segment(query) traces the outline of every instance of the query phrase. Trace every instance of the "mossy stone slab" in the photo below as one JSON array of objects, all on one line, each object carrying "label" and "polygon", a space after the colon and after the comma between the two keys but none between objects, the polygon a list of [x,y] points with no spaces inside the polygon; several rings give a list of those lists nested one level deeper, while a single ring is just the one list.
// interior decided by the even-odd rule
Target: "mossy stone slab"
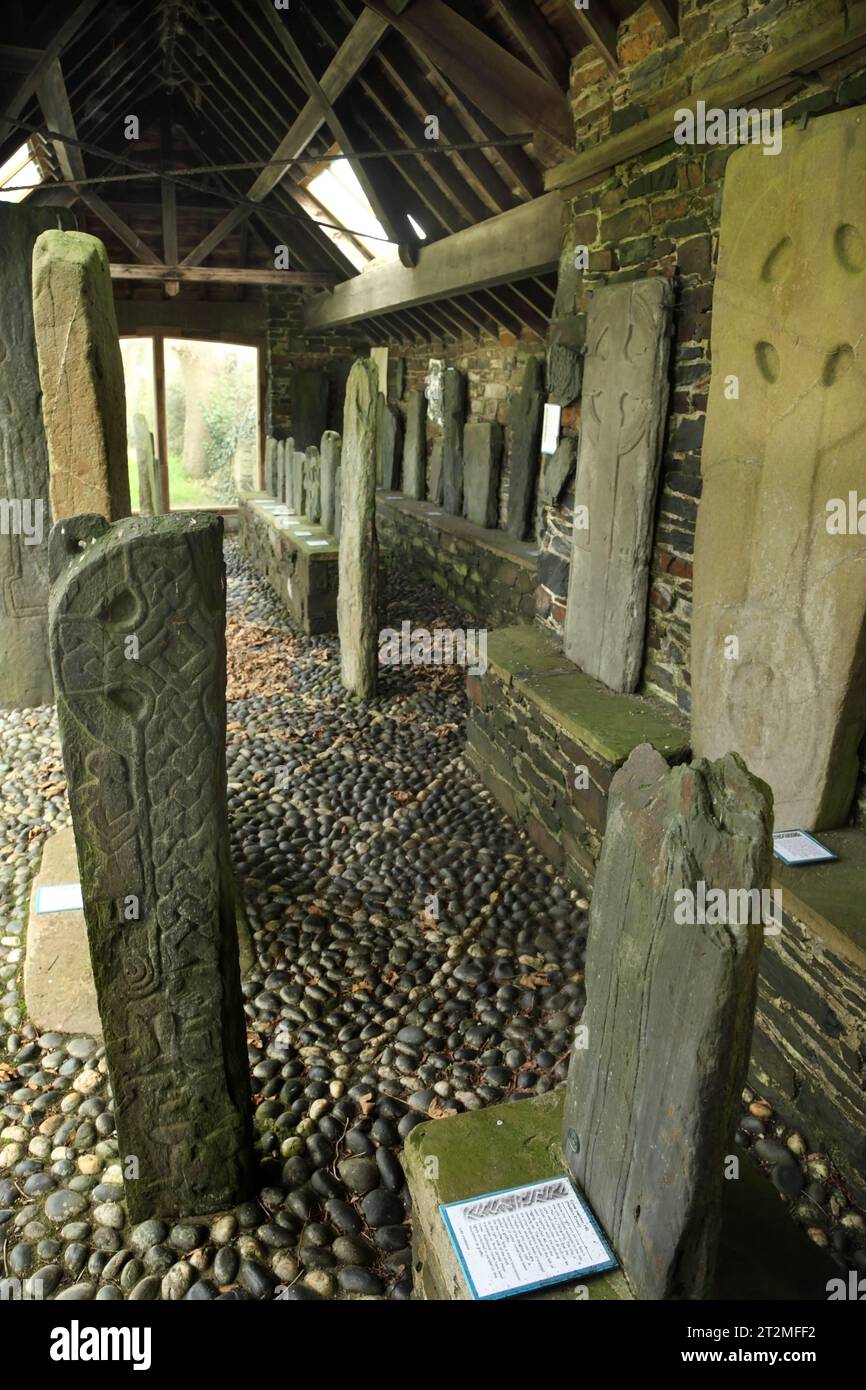
[{"label": "mossy stone slab", "polygon": [[[467,1300],[471,1298],[438,1205],[554,1176],[568,1171],[560,1144],[564,1092],[560,1090],[526,1100],[470,1112],[418,1126],[405,1141],[404,1165],[413,1201],[413,1220],[416,1233],[415,1263],[422,1265],[415,1283],[418,1297]],[[591,1299],[631,1299],[626,1277],[617,1270],[528,1296],[550,1298],[577,1298],[577,1287],[585,1286]]]},{"label": "mossy stone slab", "polygon": [[590,751],[616,766],[621,765],[639,744],[648,743],[667,758],[677,760],[686,756],[689,749],[689,735],[686,729],[657,706],[638,696],[617,695],[576,669],[565,674],[555,672],[527,679],[524,685],[527,698],[558,724],[567,734]]},{"label": "mossy stone slab", "polygon": [[863,886],[866,881],[866,836],[861,829],[848,829],[820,833],[820,841],[838,855],[838,860],[798,867],[788,866],[773,858],[773,880],[783,891],[783,906],[819,935],[831,949],[862,970],[866,969],[866,907],[863,900]]}]

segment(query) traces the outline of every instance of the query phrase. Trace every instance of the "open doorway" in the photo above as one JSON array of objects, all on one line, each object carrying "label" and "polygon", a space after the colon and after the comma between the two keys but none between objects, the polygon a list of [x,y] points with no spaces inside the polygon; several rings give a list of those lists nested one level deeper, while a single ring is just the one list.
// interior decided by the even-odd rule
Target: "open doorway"
[{"label": "open doorway", "polygon": [[135,414],[143,414],[155,440],[157,455],[166,454],[167,466],[163,473],[167,507],[172,510],[235,508],[241,488],[256,487],[258,474],[259,404],[259,357],[257,347],[184,338],[138,337],[121,339],[126,385],[127,435],[129,441],[130,491],[134,510],[138,508],[138,471],[133,442]]}]

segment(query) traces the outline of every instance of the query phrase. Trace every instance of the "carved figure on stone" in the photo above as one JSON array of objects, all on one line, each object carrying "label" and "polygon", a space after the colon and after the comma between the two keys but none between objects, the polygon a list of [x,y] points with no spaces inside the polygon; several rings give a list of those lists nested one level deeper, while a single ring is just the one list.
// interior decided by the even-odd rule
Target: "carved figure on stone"
[{"label": "carved figure on stone", "polygon": [[861,107],[812,119],[804,129],[786,127],[782,151],[772,159],[761,158],[758,146],[736,150],[727,165],[712,327],[712,376],[701,466],[702,486],[695,545],[692,647],[694,748],[708,757],[732,748],[774,789],[776,828],[830,829],[846,823],[858,776],[858,752],[866,726],[866,537],[855,524],[836,534],[828,525],[828,503],[864,493],[866,339],[866,130]]},{"label": "carved figure on stone", "polygon": [[135,1155],[139,1177],[124,1182],[130,1219],[219,1210],[246,1197],[251,1163],[249,1090],[238,955],[238,922],[227,829],[225,751],[225,583],[221,518],[194,513],[108,524],[96,515],[65,519],[51,532],[50,640],[62,743],[92,962],[114,1098],[121,1161]]},{"label": "carved figure on stone", "polygon": [[580,444],[575,489],[575,517],[564,645],[565,654],[587,674],[619,693],[631,693],[637,686],[642,665],[648,583],[656,495],[668,395],[667,373],[672,292],[667,280],[656,278],[603,287],[594,293],[588,317]]}]

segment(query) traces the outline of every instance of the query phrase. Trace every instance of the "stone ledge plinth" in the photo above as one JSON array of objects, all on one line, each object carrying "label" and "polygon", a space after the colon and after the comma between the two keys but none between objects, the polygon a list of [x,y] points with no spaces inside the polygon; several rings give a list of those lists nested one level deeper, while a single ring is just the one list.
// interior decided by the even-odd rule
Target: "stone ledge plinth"
[{"label": "stone ledge plinth", "polygon": [[[413,1203],[413,1262],[415,1298],[438,1300],[471,1300],[457,1255],[439,1211],[438,1205],[557,1176],[568,1172],[559,1142],[564,1093],[561,1089],[529,1100],[499,1105],[418,1126],[408,1136],[404,1151],[404,1165]],[[516,1297],[573,1300],[584,1297],[577,1290],[585,1286],[590,1299],[631,1299],[631,1294],[622,1271],[611,1271]]]},{"label": "stone ledge plinth", "polygon": [[[425,1300],[472,1300],[438,1206],[443,1204],[553,1177],[569,1171],[560,1144],[565,1089],[418,1125],[406,1139],[403,1161],[413,1204],[413,1297]],[[826,1300],[826,1282],[840,1273],[829,1257],[806,1238],[771,1185],[746,1156],[741,1157],[738,1178],[725,1181],[720,1251],[713,1298],[726,1301],[777,1299]],[[514,1296],[519,1300],[606,1302],[634,1299],[622,1269]]]},{"label": "stone ledge plinth", "polygon": [[304,633],[310,635],[337,631],[336,611],[339,545],[321,526],[309,522],[305,517],[292,514],[289,509],[264,492],[245,492],[240,496],[238,508],[240,541],[242,552],[253,566],[269,583]]},{"label": "stone ledge plinth", "polygon": [[613,774],[638,744],[648,742],[673,763],[689,756],[689,734],[678,711],[639,696],[615,694],[570,663],[550,636],[537,626],[515,626],[493,632],[488,640],[488,670],[483,676],[467,676],[467,691],[471,701],[467,729],[466,759],[505,811],[521,826],[548,860],[583,885],[593,876],[606,820],[607,793]]},{"label": "stone ledge plinth", "polygon": [[472,615],[482,625],[492,628],[533,622],[538,558],[537,547],[517,540],[499,530],[482,528],[467,520],[444,512],[440,506],[381,489],[377,493],[377,526],[380,538],[400,568],[405,568],[413,577],[433,584],[458,607]]},{"label": "stone ledge plinth", "polygon": [[40,888],[80,883],[73,830],[69,828],[50,835],[45,841],[40,870],[33,884],[27,930],[23,979],[28,1018],[40,1032],[81,1033],[101,1038],[101,1029],[84,916],[82,908],[38,913],[34,910]]}]

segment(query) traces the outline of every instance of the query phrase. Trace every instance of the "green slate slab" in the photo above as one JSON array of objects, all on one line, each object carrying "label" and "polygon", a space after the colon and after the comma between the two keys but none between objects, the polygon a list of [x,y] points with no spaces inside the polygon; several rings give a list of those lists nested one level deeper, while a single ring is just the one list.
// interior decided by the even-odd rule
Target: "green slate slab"
[{"label": "green slate slab", "polygon": [[[465,1113],[417,1126],[406,1140],[403,1161],[413,1202],[413,1225],[417,1234],[414,1263],[426,1265],[416,1282],[419,1297],[467,1300],[471,1297],[438,1205],[563,1174],[568,1171],[560,1144],[564,1091],[560,1090],[534,1098]],[[519,1297],[577,1299],[580,1286],[586,1288],[591,1300],[631,1299],[626,1277],[618,1270]]]},{"label": "green slate slab", "polygon": [[689,754],[689,733],[673,711],[669,714],[661,705],[638,696],[616,694],[569,662],[557,644],[538,627],[519,626],[497,630],[488,637],[488,665],[506,686],[518,681],[522,693],[577,743],[614,766],[620,766],[640,743],[649,743],[667,759],[677,761]]},{"label": "green slate slab", "polygon": [[499,628],[488,634],[487,665],[504,684],[510,685],[517,676],[541,675],[552,671],[573,672],[577,669],[564,656],[562,651],[541,628],[533,624]]},{"label": "green slate slab", "polygon": [[773,882],[783,890],[783,906],[818,934],[834,952],[849,960],[861,970],[866,969],[866,905],[863,894],[863,885],[866,881],[866,834],[860,829],[844,829],[828,832],[817,832],[816,838],[839,856],[836,861],[798,867],[788,866],[773,857]]}]

